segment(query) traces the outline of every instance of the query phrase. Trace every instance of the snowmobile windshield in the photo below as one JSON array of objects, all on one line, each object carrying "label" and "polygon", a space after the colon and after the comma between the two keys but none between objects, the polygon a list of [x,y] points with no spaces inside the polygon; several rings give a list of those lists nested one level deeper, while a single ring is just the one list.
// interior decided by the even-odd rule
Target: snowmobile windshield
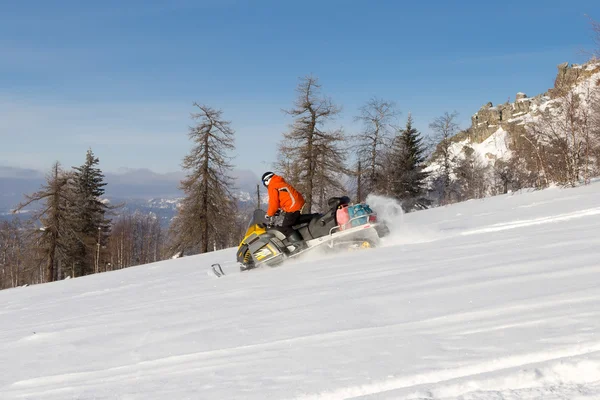
[{"label": "snowmobile windshield", "polygon": [[258,209],[253,212],[252,217],[247,227],[247,231],[249,229],[254,225],[261,225],[265,226],[267,222],[265,218],[266,214],[264,210]]}]

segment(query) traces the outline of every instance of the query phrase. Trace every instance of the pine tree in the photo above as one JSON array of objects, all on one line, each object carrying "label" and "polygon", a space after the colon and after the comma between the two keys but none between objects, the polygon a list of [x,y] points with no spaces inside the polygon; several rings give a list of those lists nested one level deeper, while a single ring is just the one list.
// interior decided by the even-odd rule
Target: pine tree
[{"label": "pine tree", "polygon": [[85,163],[78,167],[73,167],[73,178],[71,182],[75,200],[72,206],[72,213],[76,223],[77,239],[71,245],[71,258],[70,262],[74,277],[98,272],[101,264],[100,250],[106,243],[106,239],[109,227],[109,222],[106,217],[109,208],[101,199],[105,192],[105,185],[103,172],[97,167],[99,160],[90,149],[87,150]]},{"label": "pine tree", "polygon": [[425,186],[425,182],[429,174],[424,171],[425,165],[425,147],[420,133],[417,129],[413,127],[413,119],[409,113],[405,129],[401,130],[394,140],[388,156],[389,161],[387,179],[388,182],[389,194],[395,198],[402,201],[406,211],[416,207],[421,208],[425,207],[430,203],[424,198]]},{"label": "pine tree", "polygon": [[191,115],[197,124],[189,129],[189,137],[194,143],[192,150],[184,157],[182,167],[189,172],[179,187],[186,193],[172,225],[171,232],[175,239],[172,252],[199,252],[203,253],[227,243],[228,231],[235,214],[235,201],[230,191],[233,185],[231,157],[226,154],[234,149],[234,130],[230,127],[231,123],[222,119],[222,111],[194,103],[200,112]]},{"label": "pine tree", "polygon": [[310,212],[315,204],[319,209],[324,209],[327,196],[345,191],[339,175],[347,172],[345,161],[346,153],[343,147],[346,139],[343,130],[325,131],[324,125],[338,115],[340,110],[330,99],[320,95],[320,85],[317,78],[312,76],[308,76],[301,79],[296,90],[298,96],[294,104],[294,108],[285,112],[296,118],[289,132],[283,134],[284,138],[279,147],[279,159],[277,166],[282,172],[286,180],[296,187],[303,195],[306,201],[304,212]]}]

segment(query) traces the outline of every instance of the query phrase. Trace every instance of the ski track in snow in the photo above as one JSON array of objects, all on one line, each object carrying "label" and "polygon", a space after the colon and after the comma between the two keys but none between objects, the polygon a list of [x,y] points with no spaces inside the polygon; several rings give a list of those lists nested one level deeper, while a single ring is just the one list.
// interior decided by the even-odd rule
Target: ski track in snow
[{"label": "ski track in snow", "polygon": [[[60,282],[0,291],[0,399],[278,399],[565,400],[600,399],[600,229],[600,182],[585,187],[506,195],[403,215],[396,206],[378,197],[380,215],[391,222],[392,233],[382,248],[337,256],[310,255],[276,268],[239,273],[233,249]],[[218,279],[208,270],[213,262],[220,262],[227,275]]]},{"label": "ski track in snow", "polygon": [[[344,388],[336,391],[321,393],[317,395],[298,397],[298,400],[367,398],[372,395],[395,391],[386,395],[395,398],[401,394],[396,389],[410,388],[413,392],[414,387],[451,381],[460,378],[472,378],[468,382],[455,384],[450,383],[441,389],[429,389],[426,394],[419,393],[418,389],[411,395],[405,392],[401,398],[452,398],[461,396],[476,389],[480,391],[496,391],[534,388],[549,384],[566,381],[573,384],[599,383],[598,378],[600,374],[600,354],[590,354],[600,351],[600,343],[594,346],[583,348],[576,347],[552,353],[535,353],[503,358],[465,367],[393,379],[368,385]],[[518,367],[521,371],[517,373],[509,373],[490,379],[473,377]],[[591,355],[599,359],[593,361],[589,360],[578,361],[574,363],[564,363],[559,360],[565,357],[585,356]],[[550,362],[548,367],[535,368],[536,364]],[[552,387],[549,392],[556,391]]]},{"label": "ski track in snow", "polygon": [[528,220],[519,220],[506,223],[497,224],[487,227],[461,232],[461,235],[469,235],[500,231],[504,230],[513,229],[535,225],[554,223],[565,221],[572,219],[581,218],[588,216],[600,215],[600,207],[596,208],[569,213],[546,217],[544,217]]}]

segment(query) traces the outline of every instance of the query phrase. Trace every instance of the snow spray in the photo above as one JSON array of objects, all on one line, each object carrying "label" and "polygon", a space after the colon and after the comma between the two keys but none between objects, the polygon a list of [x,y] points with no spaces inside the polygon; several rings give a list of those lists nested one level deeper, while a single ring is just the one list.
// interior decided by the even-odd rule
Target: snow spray
[{"label": "snow spray", "polygon": [[427,227],[413,225],[405,221],[405,214],[401,204],[398,200],[385,196],[369,194],[365,202],[377,213],[378,219],[386,223],[390,230],[390,234],[382,239],[382,245],[385,246],[415,243],[421,243],[434,241],[440,239],[440,232],[434,231]]}]

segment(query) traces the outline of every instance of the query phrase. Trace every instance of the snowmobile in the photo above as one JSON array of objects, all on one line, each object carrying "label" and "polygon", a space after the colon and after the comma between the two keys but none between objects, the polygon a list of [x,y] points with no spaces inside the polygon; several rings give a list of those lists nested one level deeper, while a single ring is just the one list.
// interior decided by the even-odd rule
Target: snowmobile
[{"label": "snowmobile", "polygon": [[237,258],[241,272],[265,265],[271,267],[279,265],[285,260],[299,255],[317,248],[330,249],[345,249],[350,250],[375,247],[379,245],[380,239],[389,233],[389,229],[383,221],[378,220],[377,215],[366,203],[352,204],[347,196],[330,198],[328,201],[329,211],[323,214],[302,214],[297,224],[293,227],[294,233],[287,238],[272,221],[267,221],[264,210],[258,209],[254,211],[246,232],[238,248]]}]

